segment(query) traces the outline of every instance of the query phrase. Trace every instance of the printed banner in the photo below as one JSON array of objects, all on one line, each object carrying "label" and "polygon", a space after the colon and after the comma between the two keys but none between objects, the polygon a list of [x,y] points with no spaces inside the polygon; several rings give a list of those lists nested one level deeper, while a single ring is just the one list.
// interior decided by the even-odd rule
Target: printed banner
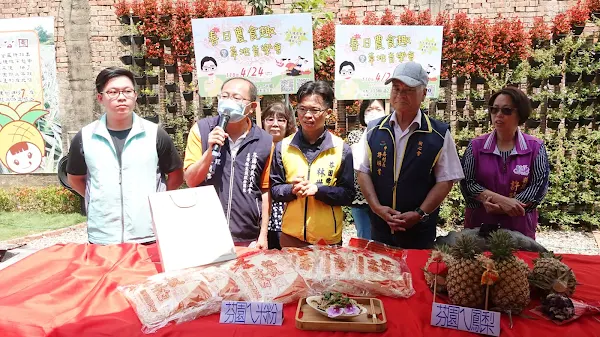
[{"label": "printed banner", "polygon": [[28,17],[26,18],[4,19],[0,21],[0,173],[47,173],[56,172],[58,162],[62,156],[62,133],[59,116],[58,97],[58,82],[56,78],[56,56],[54,42],[54,17]]},{"label": "printed banner", "polygon": [[312,24],[311,14],[298,14],[270,15],[220,18],[192,19],[192,25],[199,94],[203,97],[216,97],[220,92],[221,86],[226,79],[234,77],[246,77],[256,85],[260,95],[296,93],[299,87],[305,82],[314,80],[314,70]]},{"label": "printed banner", "polygon": [[427,97],[437,97],[439,93],[439,81],[441,65],[442,39],[443,26],[373,26],[351,25],[336,25],[335,40],[335,95],[337,100],[371,99],[390,99],[391,84],[385,86],[384,82],[392,76],[394,68],[402,62],[413,61],[420,63],[429,74],[429,83],[427,89]]}]

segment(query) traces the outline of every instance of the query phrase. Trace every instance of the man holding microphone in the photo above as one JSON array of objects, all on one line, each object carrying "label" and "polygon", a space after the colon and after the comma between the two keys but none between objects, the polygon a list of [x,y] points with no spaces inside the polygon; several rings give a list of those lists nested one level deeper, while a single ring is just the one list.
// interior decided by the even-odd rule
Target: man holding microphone
[{"label": "man holding microphone", "polygon": [[[219,197],[235,244],[239,246],[255,246],[260,249],[268,249],[267,241],[269,214],[269,175],[273,145],[271,136],[252,122],[248,116],[257,108],[257,89],[252,82],[244,78],[231,78],[224,83],[218,98],[218,108],[219,116],[201,119],[190,131],[185,153],[184,166],[184,177],[188,186],[192,187],[210,185],[214,186]],[[229,118],[228,123],[224,119]]]}]

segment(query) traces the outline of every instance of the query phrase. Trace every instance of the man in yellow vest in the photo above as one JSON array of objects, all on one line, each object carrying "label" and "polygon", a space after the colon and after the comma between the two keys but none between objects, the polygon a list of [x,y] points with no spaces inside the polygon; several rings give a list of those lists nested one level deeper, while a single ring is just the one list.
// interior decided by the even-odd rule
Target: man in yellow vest
[{"label": "man in yellow vest", "polygon": [[334,93],[330,85],[322,81],[304,83],[297,92],[297,112],[301,127],[299,131],[287,137],[277,144],[273,157],[271,170],[272,200],[286,203],[282,223],[282,231],[280,242],[282,247],[299,247],[317,243],[322,240],[328,244],[341,244],[342,238],[343,216],[341,206],[350,205],[354,196],[353,173],[353,161],[350,147],[340,138],[325,130],[326,115],[332,112]]}]

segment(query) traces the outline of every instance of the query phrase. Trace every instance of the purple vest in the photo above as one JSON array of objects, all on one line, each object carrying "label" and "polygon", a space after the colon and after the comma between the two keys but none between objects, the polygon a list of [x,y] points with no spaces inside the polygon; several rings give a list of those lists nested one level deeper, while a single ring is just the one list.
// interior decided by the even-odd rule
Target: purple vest
[{"label": "purple vest", "polygon": [[[514,197],[526,188],[533,172],[533,164],[543,141],[517,130],[515,142],[515,147],[505,163],[496,148],[496,131],[476,138],[472,142],[472,150],[474,158],[476,182],[485,188],[504,196]],[[502,228],[518,231],[534,239],[538,218],[537,209],[530,212],[526,212],[525,216],[513,217],[506,215],[500,215],[488,214],[482,204],[478,208],[472,209],[467,207],[465,215],[465,228],[473,228],[478,227],[483,223],[495,224],[499,223]]]}]

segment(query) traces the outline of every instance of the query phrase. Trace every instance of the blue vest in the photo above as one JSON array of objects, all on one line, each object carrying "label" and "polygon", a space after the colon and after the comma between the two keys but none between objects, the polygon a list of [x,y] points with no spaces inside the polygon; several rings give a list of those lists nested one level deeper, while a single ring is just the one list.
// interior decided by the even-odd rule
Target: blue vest
[{"label": "blue vest", "polygon": [[122,162],[120,166],[112,139],[106,127],[106,115],[84,127],[82,131],[82,141],[87,169],[86,195],[88,238],[90,242],[101,244],[112,244],[124,242],[147,242],[155,239],[152,224],[151,213],[149,208],[148,195],[156,192],[159,187],[160,175],[158,171],[158,155],[156,149],[156,138],[158,126],[133,114],[133,121],[132,128],[126,139],[121,158]]},{"label": "blue vest", "polygon": [[[272,136],[265,131],[253,124],[243,141],[234,159],[231,155],[228,139],[221,149],[220,164],[215,167],[215,172],[211,178],[204,181],[200,186],[213,185],[219,197],[234,241],[239,242],[256,240],[259,236],[262,216],[262,193],[261,188],[263,172],[269,163],[272,147]],[[213,151],[208,148],[208,135],[219,122],[219,116],[200,119],[198,125],[203,151]]]},{"label": "blue vest", "polygon": [[[367,139],[369,152],[371,159],[370,165],[372,181],[379,201],[382,205],[390,207],[401,212],[413,211],[422,204],[432,187],[436,184],[436,180],[433,169],[443,147],[445,135],[450,126],[421,113],[421,126],[409,136],[401,162],[396,163],[395,145],[396,145],[393,127],[390,123],[391,114],[368,124]],[[435,210],[430,216],[428,221],[418,224],[404,232],[394,233],[396,241],[402,248],[424,248],[435,240],[436,226],[439,210]],[[381,233],[391,233],[389,226],[386,222],[375,214],[371,214],[372,229]],[[395,175],[397,165],[401,166],[399,177]]]}]

